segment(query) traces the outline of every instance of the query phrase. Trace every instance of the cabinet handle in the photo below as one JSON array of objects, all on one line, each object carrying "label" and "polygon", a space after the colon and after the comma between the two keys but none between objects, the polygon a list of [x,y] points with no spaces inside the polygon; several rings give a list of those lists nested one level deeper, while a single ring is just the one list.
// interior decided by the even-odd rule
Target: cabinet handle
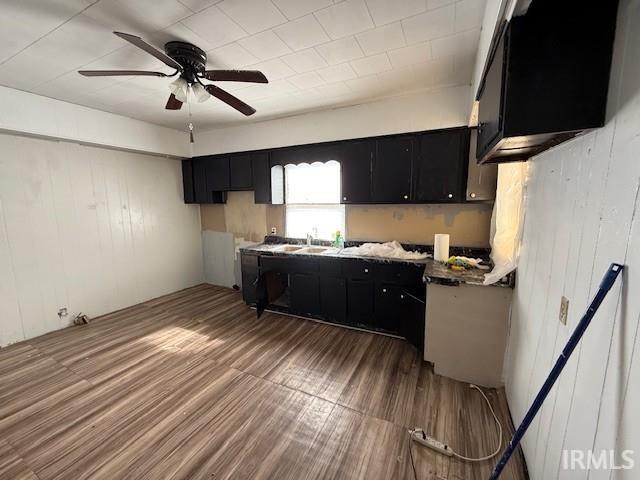
[{"label": "cabinet handle", "polygon": [[402,293],[400,296],[401,299],[404,299],[404,295]]},{"label": "cabinet handle", "polygon": [[387,290],[385,289],[387,288],[383,288],[382,291],[384,293],[386,293]]},{"label": "cabinet handle", "polygon": [[471,198],[476,198],[476,194],[473,192],[471,192],[470,195]]},{"label": "cabinet handle", "polygon": [[368,273],[369,272],[368,268],[365,268],[364,271],[364,273]]},{"label": "cabinet handle", "polygon": [[453,194],[449,193],[448,196],[448,198],[453,198]]},{"label": "cabinet handle", "polygon": [[405,200],[408,199],[408,195],[404,195],[403,197]]},{"label": "cabinet handle", "polygon": [[346,201],[347,199],[347,198],[345,195],[343,198],[343,201]]}]

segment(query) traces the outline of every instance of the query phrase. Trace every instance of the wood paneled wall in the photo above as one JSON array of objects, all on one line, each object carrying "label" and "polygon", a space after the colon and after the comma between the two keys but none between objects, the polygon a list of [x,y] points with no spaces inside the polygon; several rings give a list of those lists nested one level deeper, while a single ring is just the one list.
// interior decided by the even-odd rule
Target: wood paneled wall
[{"label": "wood paneled wall", "polygon": [[[513,305],[506,380],[508,397],[515,423],[519,422],[584,311],[610,262],[627,264],[622,281],[618,281],[599,310],[584,338],[524,439],[524,451],[532,479],[637,479],[640,466],[640,338],[638,334],[640,269],[640,40],[640,1],[621,0],[609,97],[609,119],[605,127],[547,152],[530,161],[530,177],[528,182],[524,234]],[[566,470],[561,457],[564,449],[594,450],[597,456],[600,451],[614,449],[619,464],[623,449],[635,450],[635,470]],[[557,320],[562,295],[570,300],[568,324],[564,325]]]},{"label": "wood paneled wall", "polygon": [[[83,312],[91,316],[101,315],[167,293],[199,283],[203,281],[199,207],[183,203],[180,163],[176,160],[54,141],[0,134],[0,307],[0,346],[42,334],[68,325],[73,315]],[[56,313],[60,307],[68,307],[69,317],[60,319]]]}]

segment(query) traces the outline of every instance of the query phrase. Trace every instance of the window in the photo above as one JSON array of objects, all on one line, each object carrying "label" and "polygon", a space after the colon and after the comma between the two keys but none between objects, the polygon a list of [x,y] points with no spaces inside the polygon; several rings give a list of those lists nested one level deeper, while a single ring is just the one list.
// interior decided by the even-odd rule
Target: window
[{"label": "window", "polygon": [[329,161],[325,163],[315,162],[313,164],[285,165],[285,201],[286,215],[285,224],[287,237],[296,238],[305,238],[307,234],[311,234],[315,238],[326,240],[334,240],[336,230],[340,230],[344,237],[345,215],[344,205],[340,205],[340,163],[336,161]]}]

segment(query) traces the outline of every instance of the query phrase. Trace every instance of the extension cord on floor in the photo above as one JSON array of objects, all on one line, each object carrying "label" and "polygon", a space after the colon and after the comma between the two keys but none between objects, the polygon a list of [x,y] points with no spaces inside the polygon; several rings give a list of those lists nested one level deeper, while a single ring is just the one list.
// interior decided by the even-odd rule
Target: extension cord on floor
[{"label": "extension cord on floor", "polygon": [[441,442],[430,436],[426,435],[424,431],[420,429],[416,429],[414,430],[409,430],[410,435],[412,440],[420,444],[447,456],[453,456],[453,453],[449,447],[449,446]]}]

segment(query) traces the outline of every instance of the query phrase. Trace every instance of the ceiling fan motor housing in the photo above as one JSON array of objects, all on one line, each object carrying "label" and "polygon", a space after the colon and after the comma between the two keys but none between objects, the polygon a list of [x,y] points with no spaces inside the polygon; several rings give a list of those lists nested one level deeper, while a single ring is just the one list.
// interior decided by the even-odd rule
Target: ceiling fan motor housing
[{"label": "ceiling fan motor housing", "polygon": [[183,66],[183,72],[181,76],[190,83],[196,82],[196,75],[202,73],[206,70],[207,56],[205,51],[190,43],[178,41],[173,41],[165,44],[164,48],[167,55]]}]

